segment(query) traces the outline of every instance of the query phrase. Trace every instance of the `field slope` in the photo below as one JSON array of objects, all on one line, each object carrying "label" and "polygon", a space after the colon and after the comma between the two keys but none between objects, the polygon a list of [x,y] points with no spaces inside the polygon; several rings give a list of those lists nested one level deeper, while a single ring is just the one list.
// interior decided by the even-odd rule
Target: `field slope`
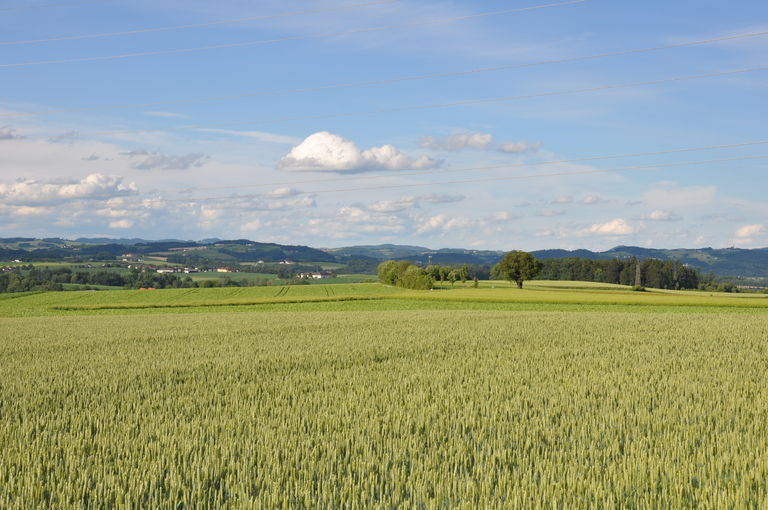
[{"label": "field slope", "polygon": [[768,298],[629,291],[625,288],[543,281],[520,291],[498,281],[480,287],[417,292],[376,285],[350,285],[160,291],[42,293],[0,297],[0,508],[520,508],[762,508],[768,501]]}]

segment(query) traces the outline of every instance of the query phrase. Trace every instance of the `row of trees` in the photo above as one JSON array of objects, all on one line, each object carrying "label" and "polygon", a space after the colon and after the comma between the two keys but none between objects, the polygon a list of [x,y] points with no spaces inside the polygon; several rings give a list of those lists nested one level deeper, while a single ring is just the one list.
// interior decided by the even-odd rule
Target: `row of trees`
[{"label": "row of trees", "polygon": [[[635,258],[623,260],[618,259],[596,260],[577,258],[564,258],[560,259],[546,259],[542,261],[542,268],[538,278],[548,280],[567,280],[588,281],[627,285],[637,285],[655,288],[668,289],[696,289],[706,282],[698,270],[677,261],[664,261],[657,259],[647,259],[640,261]],[[638,263],[640,267],[640,281],[636,282]]]},{"label": "row of trees", "polygon": [[381,263],[378,267],[378,274],[380,282],[385,284],[398,286],[409,289],[424,290],[431,289],[434,284],[434,280],[426,270],[408,261],[400,261],[391,260]]},{"label": "row of trees", "polygon": [[[617,259],[599,260],[572,258],[538,260],[529,253],[521,251],[510,251],[490,271],[490,278],[507,280],[522,288],[524,281],[535,279],[589,281],[665,289],[684,289],[731,290],[718,285],[712,276],[703,277],[697,269],[685,265],[677,261],[664,261],[656,259],[646,259],[641,261],[635,258],[624,260]],[[379,279],[384,283],[409,288],[431,288],[435,281],[455,283],[457,281],[465,282],[471,275],[470,268],[466,265],[458,267],[432,266],[423,269],[407,261],[386,261],[379,266]]]},{"label": "row of trees", "polygon": [[[380,264],[378,268],[379,280],[383,283],[410,289],[431,289],[436,281],[455,283],[457,281],[465,282],[471,277],[477,282],[478,278],[477,271],[474,275],[467,264],[457,267],[431,265],[424,269],[408,261],[400,261],[390,260]],[[498,278],[516,282],[518,287],[522,288],[524,281],[535,278],[541,268],[541,263],[528,253],[520,251],[511,251],[490,271]]]},{"label": "row of trees", "polygon": [[74,272],[67,268],[52,269],[46,268],[36,268],[26,272],[16,271],[0,274],[0,292],[53,291],[60,291],[65,289],[64,284],[74,284],[86,286],[106,286],[130,288],[178,288],[195,287],[198,285],[188,277],[183,279],[173,274],[162,274],[152,271],[134,271],[124,274],[108,271],[86,272]]}]

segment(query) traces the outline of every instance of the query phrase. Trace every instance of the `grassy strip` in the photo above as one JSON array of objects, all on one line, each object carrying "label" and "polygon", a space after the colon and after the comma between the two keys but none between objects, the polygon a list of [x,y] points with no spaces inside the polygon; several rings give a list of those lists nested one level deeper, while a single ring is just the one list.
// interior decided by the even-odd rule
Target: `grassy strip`
[{"label": "grassy strip", "polygon": [[384,299],[383,297],[373,296],[341,296],[337,297],[312,297],[281,299],[247,300],[235,301],[201,302],[175,303],[150,303],[128,304],[82,305],[58,305],[49,307],[50,310],[65,311],[104,310],[145,309],[184,308],[217,307],[246,306],[278,304],[290,304],[316,302],[370,301]]},{"label": "grassy strip", "polygon": [[452,302],[488,304],[546,304],[569,305],[648,306],[682,306],[705,307],[742,308],[768,308],[768,300],[751,299],[738,301],[734,298],[731,302],[715,301],[695,301],[675,302],[671,300],[627,300],[623,301],[600,299],[571,300],[567,299],[533,298],[524,299],[514,298],[476,298],[445,296],[430,297],[410,295],[406,296],[388,296],[383,299],[406,299],[416,301]]}]

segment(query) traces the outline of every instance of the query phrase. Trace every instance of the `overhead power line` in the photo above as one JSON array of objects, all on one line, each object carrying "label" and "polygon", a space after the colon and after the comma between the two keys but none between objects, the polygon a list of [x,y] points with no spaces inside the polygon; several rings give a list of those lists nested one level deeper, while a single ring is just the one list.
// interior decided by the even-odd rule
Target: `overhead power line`
[{"label": "overhead power line", "polygon": [[0,64],[0,68],[10,68],[41,65],[75,63],[112,60],[140,57],[188,53],[192,52],[221,49],[246,47],[284,42],[316,39],[383,31],[402,28],[408,28],[454,22],[484,17],[503,15],[583,3],[590,0],[568,0],[568,1],[504,10],[479,13],[468,15],[399,24],[306,35],[294,36],[254,41],[165,50],[159,50],[102,56],[69,58]]},{"label": "overhead power line", "polygon": [[277,90],[259,91],[239,94],[137,103],[105,105],[101,106],[64,109],[58,109],[24,112],[0,113],[0,117],[23,117],[39,115],[96,111],[164,106],[195,103],[210,102],[277,95],[284,95],[338,89],[392,84],[402,82],[461,76],[481,73],[502,71],[553,64],[570,63],[597,59],[688,47],[768,35],[768,31],[732,35],[667,45],[616,51],[590,55],[523,63],[472,69],[459,71],[427,74],[358,82],[351,82],[310,87]]},{"label": "overhead power line", "polygon": [[[714,150],[722,150],[751,147],[768,144],[768,139],[727,144],[720,144],[652,151],[604,155],[565,159],[540,161],[523,163],[512,163],[458,168],[454,169],[437,169],[417,171],[404,171],[390,172],[383,174],[340,176],[336,177],[300,180],[264,182],[253,184],[240,184],[233,186],[200,186],[171,189],[156,189],[134,194],[130,196],[143,196],[167,193],[186,193],[194,191],[219,191],[235,189],[283,186],[296,186],[321,183],[394,178],[428,175],[507,169],[591,162],[595,161],[676,154]],[[106,198],[115,196],[111,194],[96,195],[88,195],[94,198],[102,196]],[[276,198],[272,194],[263,194],[267,197]]]},{"label": "overhead power line", "polygon": [[357,175],[302,180],[270,182],[254,184],[241,184],[234,186],[198,186],[179,189],[152,190],[144,194],[172,193],[198,191],[212,191],[236,189],[282,186],[299,186],[303,185],[330,182],[342,182],[428,175],[438,175],[467,172],[507,169],[524,167],[545,166],[591,162],[605,160],[643,157],[676,154],[714,150],[722,150],[764,145],[768,144],[768,139],[730,144],[724,144],[681,148],[657,151],[605,155],[566,159],[550,160],[522,163],[508,163],[504,164],[442,169],[390,172],[385,174]]},{"label": "overhead power line", "polygon": [[12,11],[19,10],[38,9],[56,7],[64,7],[86,5],[110,2],[115,0],[83,0],[85,1],[64,2],[41,4],[22,5],[13,7],[4,7],[0,8],[0,11]]},{"label": "overhead power line", "polygon": [[[195,130],[238,127],[281,123],[295,121],[328,119],[425,110],[513,101],[518,100],[577,94],[671,83],[735,75],[768,70],[767,66],[695,75],[682,76],[648,81],[631,82],[583,88],[518,95],[488,98],[471,99],[452,102],[427,104],[328,114],[299,116],[238,122],[230,122],[200,125],[191,125],[168,128],[104,131],[81,133],[74,132],[66,134],[63,138],[71,138],[104,137],[117,135],[147,133],[168,133]],[[35,139],[51,138],[51,136],[35,135],[26,138]]]},{"label": "overhead power line", "polygon": [[[434,182],[371,186],[305,191],[298,191],[293,195],[311,195],[333,193],[369,191],[388,189],[402,189],[422,187],[431,187],[444,185],[522,180],[539,178],[571,176],[617,172],[648,170],[662,168],[669,168],[749,160],[768,159],[768,155],[756,155],[717,159],[669,163],[641,165],[603,169],[595,169],[567,172],[557,172],[498,177],[476,178]],[[275,198],[273,194],[263,193],[243,195],[187,198],[183,199],[145,199],[149,201],[174,203],[175,202],[196,202],[266,198]]]},{"label": "overhead power line", "polygon": [[0,42],[0,45],[24,45],[38,43],[66,41],[71,40],[90,39],[139,34],[146,33],[181,30],[257,21],[261,21],[310,14],[314,14],[386,4],[394,3],[401,0],[379,0],[370,2],[351,4],[319,9],[312,9],[267,15],[246,17],[193,24],[137,29],[133,30],[87,34],[27,40]]}]

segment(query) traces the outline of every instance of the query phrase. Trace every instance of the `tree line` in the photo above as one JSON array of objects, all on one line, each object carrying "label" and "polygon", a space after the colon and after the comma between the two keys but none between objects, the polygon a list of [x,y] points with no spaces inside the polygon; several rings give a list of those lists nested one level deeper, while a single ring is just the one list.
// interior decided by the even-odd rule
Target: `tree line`
[{"label": "tree line", "polygon": [[[537,278],[545,280],[568,280],[598,282],[633,286],[637,285],[654,288],[665,289],[697,289],[703,285],[712,283],[713,278],[703,277],[698,269],[688,266],[677,261],[653,259],[645,259],[641,261],[635,258],[627,259],[617,259],[597,260],[578,258],[545,259],[541,261],[542,267]],[[638,263],[640,267],[640,282],[636,282]]]},{"label": "tree line", "polygon": [[105,286],[130,288],[176,288],[194,287],[198,285],[188,277],[182,279],[172,274],[162,274],[152,271],[140,271],[136,270],[123,274],[111,271],[77,272],[67,268],[35,268],[25,272],[19,270],[0,274],[0,292],[53,291],[60,291],[65,290],[64,284],[74,284],[84,286]]}]

